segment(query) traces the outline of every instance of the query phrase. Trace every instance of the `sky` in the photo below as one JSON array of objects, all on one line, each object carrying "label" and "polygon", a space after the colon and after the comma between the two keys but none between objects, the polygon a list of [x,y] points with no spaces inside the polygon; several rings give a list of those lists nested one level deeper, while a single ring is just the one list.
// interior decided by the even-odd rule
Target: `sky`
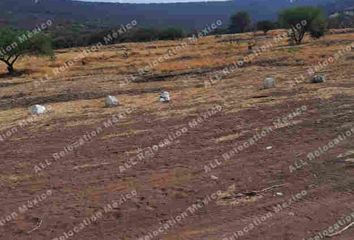
[{"label": "sky", "polygon": [[128,3],[166,3],[183,2],[200,2],[217,1],[228,1],[226,0],[82,0],[80,1],[95,2],[111,2]]}]

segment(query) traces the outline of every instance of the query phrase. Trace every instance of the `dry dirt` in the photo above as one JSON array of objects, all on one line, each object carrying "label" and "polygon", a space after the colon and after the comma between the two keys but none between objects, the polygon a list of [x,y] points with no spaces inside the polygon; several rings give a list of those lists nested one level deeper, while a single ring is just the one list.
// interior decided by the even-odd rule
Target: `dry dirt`
[{"label": "dry dirt", "polygon": [[[212,86],[205,87],[205,82],[214,72],[247,55],[247,42],[232,44],[227,40],[228,36],[203,38],[193,45],[181,50],[176,56],[156,66],[142,77],[143,81],[124,83],[126,77],[166,53],[168,49],[178,45],[180,41],[123,44],[106,47],[86,57],[84,65],[81,60],[59,75],[52,75],[52,70],[78,54],[78,49],[60,50],[53,61],[47,59],[25,58],[16,66],[26,73],[18,77],[9,77],[3,74],[0,80],[0,133],[4,140],[0,142],[0,221],[15,212],[19,214],[0,227],[0,239],[25,240],[77,239],[82,240],[125,240],[136,239],[159,228],[164,223],[216,191],[223,191],[217,198],[153,239],[182,240],[186,239],[221,240],[241,230],[256,219],[272,211],[274,215],[238,239],[286,240],[307,239],[326,229],[354,211],[354,166],[352,161],[354,137],[349,137],[295,172],[289,172],[289,166],[300,159],[305,160],[307,154],[325,145],[340,134],[354,127],[354,54],[351,50],[321,71],[328,78],[324,84],[311,84],[305,81],[294,85],[294,78],[300,74],[306,76],[308,67],[326,59],[353,42],[354,34],[338,32],[316,41],[308,39],[300,46],[289,47],[283,41]],[[286,116],[304,105],[307,110],[290,121],[290,125],[275,129],[255,143],[224,162],[222,155],[273,124],[278,118]],[[152,147],[184,127],[189,130],[168,145],[160,148],[153,156],[121,172],[121,167],[141,149]],[[71,237],[62,237],[85,219],[135,189],[138,194]],[[99,126],[103,128],[98,135],[54,162],[51,154],[59,152]],[[19,121],[31,118],[28,109],[32,104],[44,104],[52,108],[48,113],[21,127]],[[17,208],[52,189],[52,194],[21,215]],[[300,191],[306,191],[307,195],[275,214],[272,207],[287,202]],[[219,104],[222,108],[193,128],[187,124]],[[117,96],[122,105],[115,108],[104,108],[104,97],[109,94]],[[124,113],[129,109],[134,109],[110,127],[102,127],[104,122],[115,114]],[[262,82],[266,76],[273,76],[277,82],[277,88],[262,90]],[[168,104],[161,104],[157,99],[161,90],[169,90],[173,100]],[[332,240],[353,240],[354,228],[350,228]],[[257,43],[260,47],[280,32],[274,31],[265,38],[259,34]],[[209,172],[205,172],[205,166],[217,158],[222,164]],[[38,173],[34,167],[46,162],[52,162]],[[45,74],[49,74],[50,79],[37,83]],[[128,58],[124,56],[123,51],[128,51]],[[245,40],[251,36],[241,35]]]}]

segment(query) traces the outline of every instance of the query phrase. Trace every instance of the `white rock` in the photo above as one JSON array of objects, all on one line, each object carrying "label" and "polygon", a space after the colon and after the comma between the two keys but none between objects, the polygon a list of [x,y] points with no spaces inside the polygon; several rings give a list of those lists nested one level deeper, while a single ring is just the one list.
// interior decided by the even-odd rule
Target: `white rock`
[{"label": "white rock", "polygon": [[341,158],[346,157],[352,155],[354,155],[354,150],[350,150],[345,153],[340,154],[336,157],[338,158]]},{"label": "white rock", "polygon": [[32,114],[38,114],[36,115],[43,114],[46,112],[46,107],[41,105],[35,105],[31,107],[30,110]]},{"label": "white rock", "polygon": [[282,196],[285,195],[281,192],[277,192],[276,195],[278,196]]},{"label": "white rock", "polygon": [[326,79],[324,75],[315,75],[311,80],[312,83],[322,83],[326,82]]},{"label": "white rock", "polygon": [[274,88],[275,86],[275,80],[272,78],[269,77],[265,79],[264,82],[264,89]]},{"label": "white rock", "polygon": [[169,102],[171,100],[169,92],[165,91],[164,91],[160,93],[160,102]]},{"label": "white rock", "polygon": [[119,103],[116,97],[112,96],[107,96],[105,102],[106,106],[109,107],[113,107],[118,105]]},{"label": "white rock", "polygon": [[274,147],[270,146],[267,146],[266,149],[268,150],[270,150]]},{"label": "white rock", "polygon": [[214,175],[211,175],[211,179],[214,180],[218,180],[218,177]]},{"label": "white rock", "polygon": [[349,162],[354,163],[354,159],[352,158],[348,158],[350,159],[346,159],[345,162]]}]

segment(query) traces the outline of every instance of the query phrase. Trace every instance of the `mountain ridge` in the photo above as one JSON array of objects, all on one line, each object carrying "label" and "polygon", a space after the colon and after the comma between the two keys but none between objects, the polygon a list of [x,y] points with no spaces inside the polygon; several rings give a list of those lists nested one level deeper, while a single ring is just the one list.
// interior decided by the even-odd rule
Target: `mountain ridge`
[{"label": "mountain ridge", "polygon": [[137,4],[117,3],[88,2],[65,0],[52,0],[40,1],[36,3],[32,0],[2,0],[0,3],[0,23],[23,28],[30,28],[34,25],[49,19],[53,19],[57,23],[70,22],[83,23],[94,26],[99,26],[103,28],[115,26],[137,20],[140,26],[151,27],[166,27],[170,26],[179,27],[186,29],[199,29],[218,20],[222,20],[226,25],[231,14],[237,11],[244,10],[249,12],[255,21],[265,19],[275,19],[280,10],[288,7],[308,5],[315,6],[321,6],[328,11],[332,9],[351,6],[349,1],[344,0],[340,1],[330,0],[298,0],[294,3],[282,0],[250,0],[246,2],[240,1],[216,2],[166,3]]}]

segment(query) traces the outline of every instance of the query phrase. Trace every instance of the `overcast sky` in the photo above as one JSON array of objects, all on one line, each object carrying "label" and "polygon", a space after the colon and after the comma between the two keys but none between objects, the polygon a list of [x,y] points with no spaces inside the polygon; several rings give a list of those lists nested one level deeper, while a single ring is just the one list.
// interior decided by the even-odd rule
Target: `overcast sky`
[{"label": "overcast sky", "polygon": [[111,2],[128,3],[163,3],[180,2],[199,2],[216,1],[228,1],[226,0],[82,0],[80,1],[98,2]]}]

